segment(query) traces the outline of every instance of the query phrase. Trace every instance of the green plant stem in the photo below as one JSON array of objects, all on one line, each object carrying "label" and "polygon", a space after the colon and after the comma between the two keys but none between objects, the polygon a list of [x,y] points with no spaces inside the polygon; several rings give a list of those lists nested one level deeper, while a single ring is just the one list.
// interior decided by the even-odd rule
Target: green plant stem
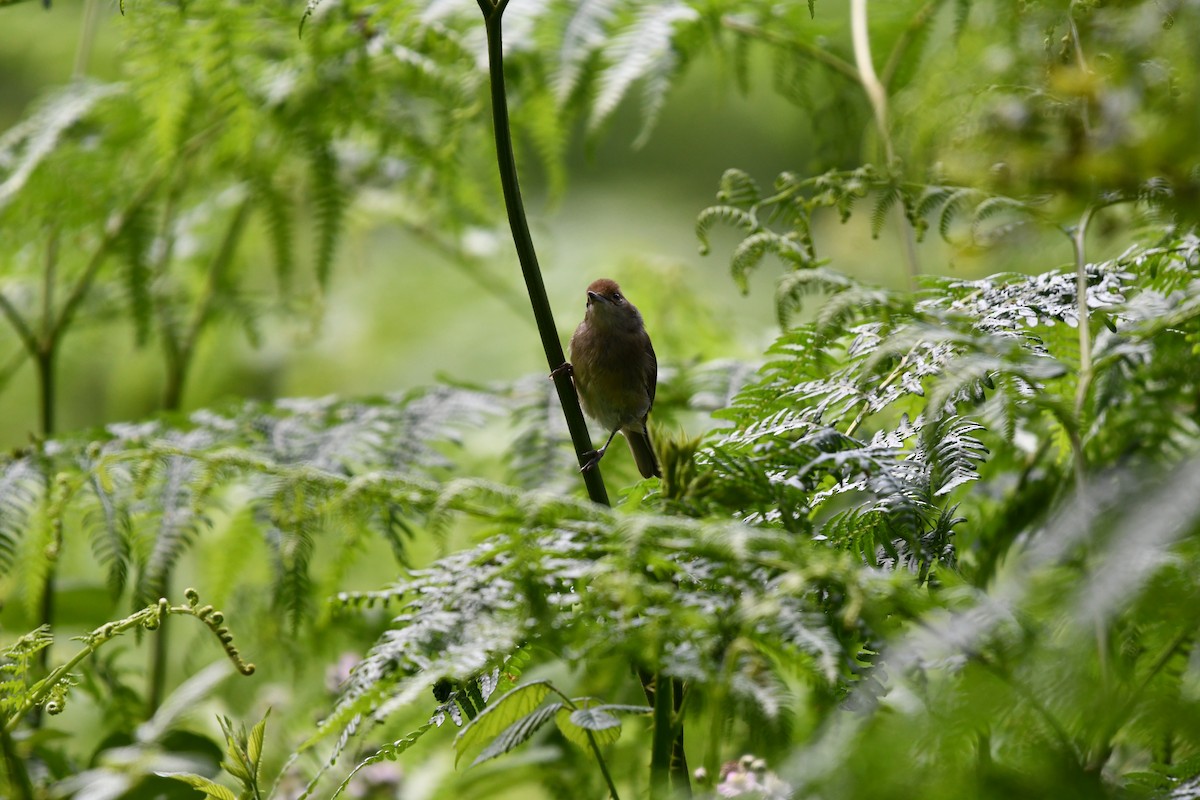
[{"label": "green plant stem", "polygon": [[220,291],[243,235],[253,206],[252,200],[248,197],[239,204],[230,221],[220,245],[209,263],[205,284],[191,320],[186,329],[180,334],[169,323],[166,305],[159,306],[167,369],[163,405],[165,411],[176,411],[181,408],[183,395],[200,336],[212,318]]},{"label": "green plant stem", "polygon": [[[542,278],[524,209],[519,186],[508,113],[503,62],[502,17],[508,0],[499,0],[494,4],[488,0],[477,0],[484,17],[487,39],[494,131],[499,172],[509,223],[549,369],[553,372],[566,362]],[[553,374],[554,382],[580,466],[588,462],[585,454],[594,450],[571,378],[564,370]],[[582,473],[589,496],[596,503],[610,505],[599,466]]]},{"label": "green plant stem", "polygon": [[687,763],[684,745],[684,733],[683,729],[684,711],[689,695],[684,682],[679,679],[671,679],[673,713],[672,744],[670,766],[670,773],[673,797],[679,798],[691,796],[691,777]]},{"label": "green plant stem", "polygon": [[653,679],[653,717],[654,721],[651,760],[651,777],[650,796],[651,800],[668,797],[670,793],[671,779],[671,756],[673,745],[673,704],[674,696],[670,679],[659,672]]},{"label": "green plant stem", "polygon": [[[858,79],[870,103],[879,136],[883,146],[887,168],[891,170],[896,162],[896,155],[890,132],[887,91],[876,72],[871,52],[867,12],[867,0],[851,0],[850,7],[852,40]],[[915,290],[920,269],[917,257],[915,231],[898,203],[895,210],[898,217],[901,235],[903,239],[910,288]]]},{"label": "green plant stem", "polygon": [[943,4],[945,0],[931,0],[915,13],[904,30],[898,38],[891,51],[880,77],[881,82],[884,87],[890,88],[905,54],[916,38],[920,30],[928,26],[934,17],[934,12]]},{"label": "green plant stem", "polygon": [[[150,667],[146,698],[146,719],[151,719],[160,706],[165,692],[168,654],[169,615],[164,615],[161,620],[150,651]],[[170,575],[169,571],[163,575],[162,592],[164,596],[170,593]]]},{"label": "green plant stem", "polygon": [[480,259],[467,254],[462,248],[449,242],[430,226],[407,221],[402,221],[406,229],[445,256],[472,281],[480,288],[487,292],[512,311],[515,317],[525,323],[531,323],[525,313],[524,300],[516,289],[510,286],[487,269]]},{"label": "green plant stem", "polygon": [[887,93],[876,72],[871,55],[867,15],[867,0],[851,0],[850,4],[852,40],[858,79],[871,105],[879,135],[885,150],[886,163],[890,166],[894,159],[894,153],[888,123]]},{"label": "green plant stem", "polygon": [[1078,749],[1075,742],[1060,722],[1030,689],[1010,675],[989,659],[981,654],[976,654],[976,661],[986,670],[1014,691],[1050,728],[1065,751],[1072,753],[1078,761]]},{"label": "green plant stem", "polygon": [[830,52],[801,40],[791,38],[729,16],[721,18],[720,25],[726,29],[770,44],[788,49],[798,54],[815,61],[831,69],[842,76],[857,83],[861,82],[859,74],[853,65]]},{"label": "green plant stem", "polygon": [[1087,230],[1096,207],[1090,205],[1082,214],[1078,223],[1070,232],[1070,236],[1076,270],[1076,282],[1080,369],[1075,401],[1077,412],[1081,409],[1085,399],[1092,372],[1091,336],[1089,320],[1090,313],[1087,301],[1088,293],[1088,283],[1085,252]]},{"label": "green plant stem", "polygon": [[[213,620],[214,614],[212,606],[194,607],[188,605],[172,606],[163,598],[156,604],[142,609],[123,619],[100,626],[82,639],[86,644],[70,659],[53,670],[45,678],[37,682],[19,704],[3,722],[1,730],[5,734],[11,734],[30,710],[44,703],[57,685],[68,677],[73,670],[84,660],[90,657],[103,645],[122,633],[139,626],[158,626],[167,616],[181,614],[194,617],[202,622],[219,638],[226,630]],[[227,655],[241,674],[250,676],[254,671],[254,666],[243,661],[225,639],[220,639]]]},{"label": "green plant stem", "polygon": [[82,79],[86,74],[98,28],[99,4],[96,0],[85,0],[83,19],[72,72],[72,78],[76,80]]},{"label": "green plant stem", "polygon": [[612,800],[620,800],[619,795],[611,775],[607,767],[606,762],[591,730],[586,730],[585,732],[594,755],[596,759],[610,794]]},{"label": "green plant stem", "polygon": [[9,779],[8,785],[13,792],[15,800],[34,800],[34,790],[24,761],[16,751],[15,744],[9,731],[0,729],[0,748],[3,752],[3,757]]},{"label": "green plant stem", "polygon": [[[613,800],[619,800],[619,795],[602,753],[592,731],[585,728],[584,730],[591,748],[600,768],[611,796]],[[553,684],[549,684],[548,688],[561,698],[564,706],[574,711],[580,707],[567,695]]]}]

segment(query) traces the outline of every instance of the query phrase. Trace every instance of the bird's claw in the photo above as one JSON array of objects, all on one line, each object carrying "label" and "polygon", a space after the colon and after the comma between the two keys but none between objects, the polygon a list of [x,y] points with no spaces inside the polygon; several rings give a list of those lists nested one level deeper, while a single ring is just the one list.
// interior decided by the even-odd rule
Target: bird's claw
[{"label": "bird's claw", "polygon": [[551,380],[555,379],[558,375],[566,373],[569,376],[573,375],[573,368],[571,362],[563,362],[562,364],[555,368],[549,373],[549,377]]},{"label": "bird's claw", "polygon": [[581,473],[589,472],[597,466],[604,454],[604,449],[600,450],[593,450],[583,453],[583,457],[587,459],[580,468]]}]

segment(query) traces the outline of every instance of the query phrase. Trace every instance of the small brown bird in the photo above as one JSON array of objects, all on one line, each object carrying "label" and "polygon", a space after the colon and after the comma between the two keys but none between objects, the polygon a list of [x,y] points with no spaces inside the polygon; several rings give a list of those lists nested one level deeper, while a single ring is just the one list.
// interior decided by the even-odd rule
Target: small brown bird
[{"label": "small brown bird", "polygon": [[621,432],[627,440],[639,471],[643,477],[662,476],[647,431],[647,418],[654,401],[657,377],[656,356],[639,311],[621,292],[617,283],[608,279],[598,279],[588,287],[586,314],[570,340],[571,371],[583,410],[611,433],[603,448],[592,452],[590,460],[582,466],[583,471],[594,468],[600,461],[616,433]]}]

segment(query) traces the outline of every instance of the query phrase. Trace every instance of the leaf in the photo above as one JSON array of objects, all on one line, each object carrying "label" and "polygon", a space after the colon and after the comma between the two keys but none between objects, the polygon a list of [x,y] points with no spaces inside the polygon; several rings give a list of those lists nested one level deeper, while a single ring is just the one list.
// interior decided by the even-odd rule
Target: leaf
[{"label": "leaf", "polygon": [[32,115],[0,135],[0,208],[4,207],[24,186],[37,167],[55,150],[63,134],[89,113],[97,103],[109,96],[125,91],[124,84],[108,84],[85,80],[75,82],[50,96]]},{"label": "leaf", "polygon": [[603,53],[605,65],[598,79],[599,83],[588,124],[588,130],[594,132],[608,119],[634,83],[641,79],[646,79],[651,87],[643,101],[643,110],[647,118],[645,124],[652,125],[654,115],[661,106],[661,98],[670,84],[669,78],[677,65],[677,57],[671,45],[675,25],[680,22],[692,22],[700,18],[696,11],[680,2],[672,2],[667,4],[646,6],[638,12],[634,24],[613,38]]},{"label": "leaf", "polygon": [[262,750],[265,734],[265,728],[270,709],[268,708],[262,719],[253,726],[247,741],[247,755],[255,776],[257,776],[261,765],[261,760]]},{"label": "leaf", "polygon": [[581,708],[571,712],[568,720],[574,725],[592,731],[603,731],[614,727],[619,728],[621,724],[619,718],[605,710],[597,708]]},{"label": "leaf", "polygon": [[466,751],[492,739],[518,719],[528,714],[540,704],[550,691],[550,682],[544,680],[519,686],[513,689],[488,706],[459,732],[455,739],[456,765]]},{"label": "leaf", "polygon": [[510,751],[526,741],[543,725],[563,710],[563,705],[560,701],[542,707],[518,720],[507,728],[487,746],[471,764],[474,766]]},{"label": "leaf", "polygon": [[695,232],[700,242],[699,250],[702,255],[706,255],[710,250],[710,245],[708,233],[715,223],[722,222],[749,231],[755,227],[754,218],[750,213],[729,205],[717,205],[705,209],[697,216]]},{"label": "leaf", "polygon": [[158,776],[179,781],[200,790],[207,796],[221,800],[238,800],[237,795],[231,790],[206,778],[195,774],[182,772],[155,772]]},{"label": "leaf", "polygon": [[887,213],[895,204],[901,194],[899,186],[892,185],[880,194],[872,213],[871,230],[872,238],[878,238],[886,221]]},{"label": "leaf", "polygon": [[597,711],[601,706],[579,708],[574,710],[566,709],[559,711],[555,718],[556,724],[563,736],[574,744],[587,752],[594,754],[592,741],[597,746],[612,744],[618,740],[621,732],[621,723],[615,715],[606,711]]},{"label": "leaf", "polygon": [[341,184],[338,174],[338,159],[329,142],[310,132],[307,137],[312,197],[314,205],[313,215],[316,222],[315,236],[316,240],[315,269],[318,282],[323,289],[327,287],[337,246],[341,236],[347,203],[346,190]]}]

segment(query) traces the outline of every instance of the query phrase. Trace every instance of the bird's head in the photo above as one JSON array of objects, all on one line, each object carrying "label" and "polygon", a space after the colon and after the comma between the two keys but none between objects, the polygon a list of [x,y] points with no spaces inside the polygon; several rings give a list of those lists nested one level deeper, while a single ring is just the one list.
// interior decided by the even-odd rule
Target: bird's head
[{"label": "bird's head", "polygon": [[641,317],[636,307],[623,295],[618,284],[610,279],[598,279],[591,283],[587,290],[587,308],[586,315],[589,321],[601,327],[620,326],[636,327],[641,325]]}]

